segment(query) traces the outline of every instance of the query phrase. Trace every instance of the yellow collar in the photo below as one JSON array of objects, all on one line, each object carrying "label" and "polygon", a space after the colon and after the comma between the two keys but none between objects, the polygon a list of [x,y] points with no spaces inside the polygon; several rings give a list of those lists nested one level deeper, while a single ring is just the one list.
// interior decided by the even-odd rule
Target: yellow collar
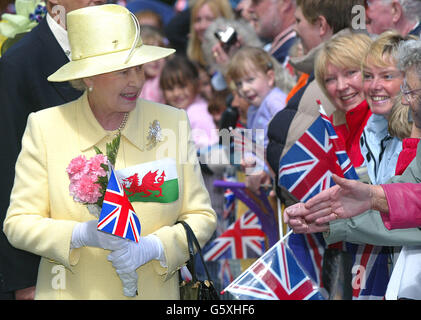
[{"label": "yellow collar", "polygon": [[[103,139],[116,133],[116,131],[107,131],[101,126],[93,114],[88,102],[87,93],[85,92],[76,102],[76,122],[80,146],[80,150],[83,152],[97,144]],[[142,151],[145,150],[147,131],[149,127],[147,116],[145,116],[144,111],[146,109],[144,105],[146,101],[142,100],[138,100],[136,107],[134,110],[130,112],[126,126],[121,132],[122,136],[128,140]]]}]

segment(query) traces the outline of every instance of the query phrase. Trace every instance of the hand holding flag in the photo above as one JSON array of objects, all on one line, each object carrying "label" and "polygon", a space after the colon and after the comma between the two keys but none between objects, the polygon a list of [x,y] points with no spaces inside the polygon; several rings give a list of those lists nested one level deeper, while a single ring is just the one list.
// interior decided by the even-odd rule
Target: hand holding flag
[{"label": "hand holding flag", "polygon": [[[139,219],[138,219],[130,202],[115,174],[113,168],[111,171],[107,187],[104,198],[102,209],[100,214],[97,228],[101,231],[139,243],[141,228]],[[119,274],[121,280],[123,284],[123,293],[127,296],[133,296],[137,295],[137,283],[138,277],[136,271],[132,271],[128,273]]]},{"label": "hand holding flag", "polygon": [[136,215],[132,206],[122,186],[118,180],[112,168],[108,184],[104,198],[103,204],[98,223],[98,230],[100,230],[111,234],[137,242],[139,241],[141,229],[140,221]]}]

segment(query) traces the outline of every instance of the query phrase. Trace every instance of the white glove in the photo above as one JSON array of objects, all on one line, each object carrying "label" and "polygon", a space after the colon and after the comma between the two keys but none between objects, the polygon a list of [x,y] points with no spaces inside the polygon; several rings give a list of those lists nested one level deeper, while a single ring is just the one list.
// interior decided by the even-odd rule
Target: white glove
[{"label": "white glove", "polygon": [[123,288],[123,293],[125,296],[132,297],[136,296],[138,293],[138,276],[136,271],[134,271],[130,273],[120,274],[119,276],[122,282]]},{"label": "white glove", "polygon": [[164,252],[161,240],[156,236],[151,234],[140,238],[138,243],[131,241],[129,241],[127,246],[114,251],[108,255],[108,260],[112,262],[113,265],[119,275],[133,272],[139,267],[153,259],[160,260],[161,265],[165,264],[165,259]]},{"label": "white glove", "polygon": [[129,241],[110,234],[97,230],[98,220],[91,220],[90,221],[76,224],[73,230],[70,249],[79,248],[85,246],[102,248],[109,250],[114,250],[121,249],[128,246]]}]

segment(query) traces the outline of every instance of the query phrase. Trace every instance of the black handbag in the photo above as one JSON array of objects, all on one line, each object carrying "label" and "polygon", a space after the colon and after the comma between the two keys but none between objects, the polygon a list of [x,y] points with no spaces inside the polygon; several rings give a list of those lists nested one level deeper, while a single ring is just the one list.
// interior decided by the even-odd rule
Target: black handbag
[{"label": "black handbag", "polygon": [[[190,227],[187,223],[183,221],[179,221],[183,226],[186,232],[189,254],[189,261],[187,262],[187,266],[192,276],[192,280],[188,282],[183,280],[180,284],[180,300],[220,300],[219,296],[215,288],[211,279],[207,268],[205,264],[199,243],[194,233]],[[194,247],[195,245],[201,260],[206,274],[207,280],[200,280],[197,278],[195,265],[194,252]]]}]

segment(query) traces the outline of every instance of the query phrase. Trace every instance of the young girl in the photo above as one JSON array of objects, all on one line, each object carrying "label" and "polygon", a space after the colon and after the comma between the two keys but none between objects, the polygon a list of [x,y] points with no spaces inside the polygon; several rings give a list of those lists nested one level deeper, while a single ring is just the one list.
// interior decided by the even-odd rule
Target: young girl
[{"label": "young girl", "polygon": [[250,106],[247,113],[247,129],[264,129],[264,146],[266,147],[268,142],[267,131],[268,124],[274,115],[285,107],[286,96],[285,92],[289,91],[293,84],[290,77],[287,72],[280,68],[276,60],[262,49],[255,47],[243,47],[233,55],[228,66],[227,77],[234,83],[239,94],[249,102]]},{"label": "young girl", "polygon": [[218,136],[216,127],[212,117],[208,111],[208,103],[200,96],[199,89],[199,77],[197,68],[190,60],[183,56],[175,56],[167,61],[161,73],[160,84],[166,103],[175,107],[186,110],[191,126],[193,138],[197,147],[200,148],[209,146],[218,142]]},{"label": "young girl", "polygon": [[[162,69],[165,63],[165,59],[160,59],[145,64],[143,65],[145,76],[145,82],[140,95],[140,98],[160,103],[164,103],[165,101],[161,90],[159,84],[160,77]],[[165,47],[164,43],[164,39],[163,35],[159,31],[159,30],[151,26],[143,25],[141,29],[141,34],[142,40],[144,44]]]}]

